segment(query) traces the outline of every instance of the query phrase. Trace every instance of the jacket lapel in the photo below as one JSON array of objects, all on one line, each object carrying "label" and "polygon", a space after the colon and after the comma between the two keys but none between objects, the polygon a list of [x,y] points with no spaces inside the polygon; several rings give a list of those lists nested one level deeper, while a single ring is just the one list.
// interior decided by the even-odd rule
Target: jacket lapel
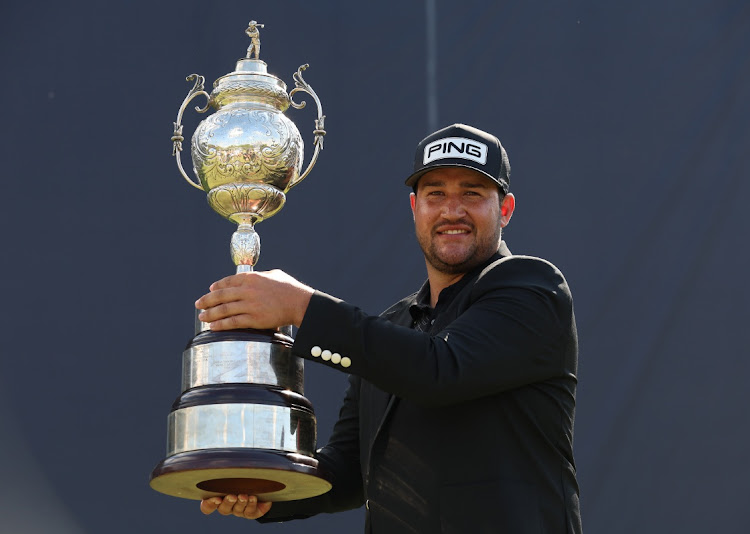
[{"label": "jacket lapel", "polygon": [[[368,463],[371,456],[372,450],[389,416],[397,402],[397,398],[393,395],[370,385],[372,406],[371,421],[378,425],[376,430],[369,445],[368,458]],[[412,323],[412,319],[408,303],[402,309],[388,319],[395,324],[410,327]]]}]

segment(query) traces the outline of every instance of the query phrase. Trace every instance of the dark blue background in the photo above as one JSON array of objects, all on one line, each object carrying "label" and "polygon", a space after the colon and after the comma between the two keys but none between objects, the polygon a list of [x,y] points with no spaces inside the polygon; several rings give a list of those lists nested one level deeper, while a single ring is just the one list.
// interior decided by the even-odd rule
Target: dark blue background
[{"label": "dark blue background", "polygon": [[[309,284],[376,313],[417,287],[426,273],[414,238],[404,178],[410,171],[414,146],[429,131],[427,61],[435,56],[438,126],[462,121],[498,134],[509,152],[517,211],[505,236],[513,252],[544,256],[564,270],[574,293],[581,343],[576,448],[584,526],[589,533],[744,532],[750,469],[747,379],[750,369],[748,214],[750,155],[750,4],[743,0],[504,2],[436,2],[437,47],[427,49],[427,2],[92,2],[34,2],[5,5],[0,22],[2,208],[2,341],[0,376],[0,532],[53,533],[343,532],[361,531],[362,511],[267,527],[230,518],[201,516],[196,503],[162,496],[148,488],[149,471],[164,455],[167,411],[179,391],[181,349],[192,332],[193,302],[212,281],[233,272],[227,246],[233,227],[206,207],[205,195],[184,184],[170,155],[172,123],[189,86],[184,76],[197,71],[210,82],[231,70],[248,45],[244,31],[251,18],[263,23],[261,56],[288,85],[299,64],[312,64],[304,77],[322,98],[328,132],[325,149],[311,176],[291,193],[284,211],[257,227],[264,243],[259,268],[282,268]],[[317,408],[321,445],[329,435],[345,385],[345,374],[307,365],[306,394]],[[314,112],[288,111],[311,147]],[[467,436],[465,454],[482,454],[480,436]],[[186,133],[204,117],[188,112]]]}]

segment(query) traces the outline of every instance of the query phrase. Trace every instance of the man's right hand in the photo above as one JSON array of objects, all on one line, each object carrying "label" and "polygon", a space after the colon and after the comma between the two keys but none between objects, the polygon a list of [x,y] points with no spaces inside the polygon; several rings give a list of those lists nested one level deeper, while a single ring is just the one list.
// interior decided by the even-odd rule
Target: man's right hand
[{"label": "man's right hand", "polygon": [[200,508],[203,514],[207,515],[217,511],[222,515],[235,515],[233,516],[249,519],[257,519],[267,513],[271,507],[272,502],[258,502],[256,496],[240,495],[227,495],[223,497],[212,497],[201,501]]}]

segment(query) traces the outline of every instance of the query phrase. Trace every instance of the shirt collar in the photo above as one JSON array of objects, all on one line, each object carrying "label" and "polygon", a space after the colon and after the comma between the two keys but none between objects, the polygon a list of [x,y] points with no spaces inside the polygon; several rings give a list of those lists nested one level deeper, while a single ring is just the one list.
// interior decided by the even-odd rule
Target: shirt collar
[{"label": "shirt collar", "polygon": [[[491,263],[503,257],[512,255],[504,241],[502,241],[497,252],[481,264],[466,274],[459,280],[453,284],[443,289],[440,293],[436,307],[437,310],[446,306],[461,289],[474,279]],[[430,289],[429,280],[426,280],[421,287],[409,308],[412,318],[416,320],[424,314],[433,312],[430,306]]]}]

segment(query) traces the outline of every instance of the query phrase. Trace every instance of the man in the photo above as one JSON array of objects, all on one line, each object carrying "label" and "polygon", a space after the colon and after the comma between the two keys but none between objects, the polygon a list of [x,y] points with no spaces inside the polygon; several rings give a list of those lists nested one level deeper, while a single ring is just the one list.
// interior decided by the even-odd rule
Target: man
[{"label": "man", "polygon": [[577,365],[577,340],[571,295],[564,277],[552,264],[537,258],[512,255],[501,238],[501,230],[510,222],[516,204],[509,190],[510,165],[498,138],[472,127],[457,124],[431,134],[418,145],[413,172],[405,182],[415,190],[410,197],[417,238],[425,257],[428,279],[418,292],[404,299],[378,317],[368,316],[350,305],[304,285],[280,271],[235,275],[217,282],[195,303],[214,330],[248,327],[273,328],[287,324],[300,326],[292,352],[301,357],[349,373],[349,386],[329,443],[317,452],[321,468],[332,474],[333,490],[319,497],[295,502],[259,503],[250,495],[206,499],[201,504],[202,512],[278,521],[367,506],[367,533],[581,533],[578,493],[572,449]]}]

